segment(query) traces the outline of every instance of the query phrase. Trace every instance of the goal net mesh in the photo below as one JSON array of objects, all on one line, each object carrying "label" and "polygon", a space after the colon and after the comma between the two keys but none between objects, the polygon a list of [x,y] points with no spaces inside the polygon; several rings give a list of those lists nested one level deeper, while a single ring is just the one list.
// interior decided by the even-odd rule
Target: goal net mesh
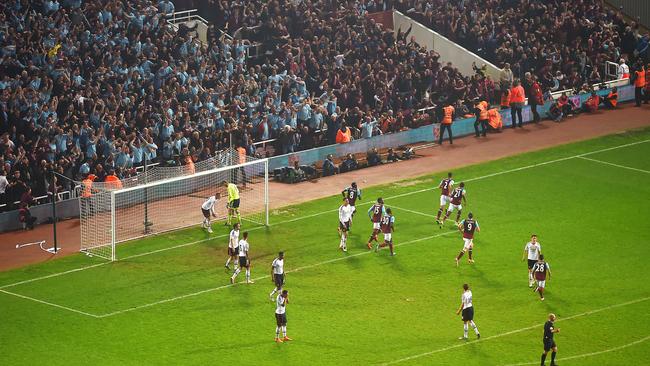
[{"label": "goal net mesh", "polygon": [[228,214],[228,193],[222,182],[234,183],[239,187],[240,197],[240,205],[239,212],[244,225],[248,223],[266,225],[268,216],[268,160],[247,157],[247,162],[236,165],[228,165],[234,161],[240,161],[238,156],[195,165],[193,174],[186,166],[167,168],[154,168],[137,176],[121,181],[122,187],[117,189],[114,184],[93,183],[91,197],[80,197],[81,251],[91,255],[111,260],[116,260],[115,244],[155,234],[200,224],[202,220],[201,204],[210,196],[218,192],[222,195],[215,207],[218,220],[226,219]]}]

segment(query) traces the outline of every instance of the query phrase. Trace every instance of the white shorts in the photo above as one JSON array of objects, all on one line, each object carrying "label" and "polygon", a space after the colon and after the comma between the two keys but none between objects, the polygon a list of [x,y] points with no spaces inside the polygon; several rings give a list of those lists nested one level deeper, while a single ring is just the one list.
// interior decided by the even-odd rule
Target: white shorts
[{"label": "white shorts", "polygon": [[450,202],[450,198],[449,196],[441,195],[440,198],[440,206],[444,206]]},{"label": "white shorts", "polygon": [[452,212],[455,210],[453,209],[458,209],[460,212],[462,209],[462,204],[456,205],[452,203],[450,203],[448,208],[447,210],[448,212]]},{"label": "white shorts", "polygon": [[356,207],[354,206],[350,206],[352,209],[352,213],[356,212]]},{"label": "white shorts", "polygon": [[469,250],[473,248],[473,239],[463,238],[464,243],[463,250]]},{"label": "white shorts", "polygon": [[373,229],[376,230],[380,230],[380,223],[374,223],[373,221]]},{"label": "white shorts", "polygon": [[392,233],[383,233],[384,239],[384,241],[388,242],[392,240]]},{"label": "white shorts", "polygon": [[545,282],[547,281],[543,280],[545,281],[537,281],[537,287],[541,288],[545,288]]}]

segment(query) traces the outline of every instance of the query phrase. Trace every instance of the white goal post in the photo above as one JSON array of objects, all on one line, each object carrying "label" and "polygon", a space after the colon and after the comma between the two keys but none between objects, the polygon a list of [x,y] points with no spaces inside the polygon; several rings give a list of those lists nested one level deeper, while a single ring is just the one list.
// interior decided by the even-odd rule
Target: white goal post
[{"label": "white goal post", "polygon": [[240,214],[244,226],[248,223],[263,225],[269,225],[268,159],[259,159],[236,165],[222,167],[119,189],[112,189],[101,184],[94,188],[91,197],[80,197],[81,251],[89,255],[96,256],[113,261],[117,260],[116,251],[116,244],[154,234],[158,234],[200,224],[202,220],[201,204],[210,196],[218,192],[222,195],[215,207],[217,220],[226,219],[227,213],[228,193],[222,182],[234,183],[239,187],[240,197]]}]

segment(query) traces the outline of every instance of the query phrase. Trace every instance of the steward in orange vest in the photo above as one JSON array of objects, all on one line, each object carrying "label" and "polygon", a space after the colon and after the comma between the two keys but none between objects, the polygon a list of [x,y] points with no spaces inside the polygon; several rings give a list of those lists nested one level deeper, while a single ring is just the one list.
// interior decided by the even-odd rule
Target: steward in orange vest
[{"label": "steward in orange vest", "polygon": [[440,130],[439,135],[439,144],[442,145],[445,130],[449,131],[448,132],[449,140],[450,144],[453,144],[453,138],[451,126],[453,121],[455,112],[455,108],[451,105],[447,103],[442,109],[443,111],[443,116],[441,120]]},{"label": "steward in orange vest", "polygon": [[618,94],[617,87],[614,87],[604,99],[603,97],[603,103],[607,108],[614,109],[617,107]]},{"label": "steward in orange vest", "polygon": [[119,178],[115,175],[115,170],[111,169],[108,176],[106,176],[105,181],[107,188],[115,190],[121,189],[123,186]]},{"label": "steward in orange vest", "polygon": [[500,133],[503,126],[501,115],[498,109],[497,108],[493,108],[489,110],[488,111],[488,122],[490,127],[494,130]]},{"label": "steward in orange vest", "polygon": [[500,105],[501,109],[506,109],[510,107],[510,91],[511,90],[507,89],[502,92],[501,100]]},{"label": "steward in orange vest", "polygon": [[600,103],[600,98],[595,91],[592,91],[590,96],[585,102],[583,106],[583,111],[586,112],[591,113],[596,112]]},{"label": "steward in orange vest", "polygon": [[637,107],[640,107],[642,99],[644,99],[643,92],[646,86],[646,72],[642,65],[635,71],[634,75],[635,79],[634,78],[635,94],[635,102]]},{"label": "steward in orange vest", "polygon": [[[484,138],[486,136],[488,121],[488,103],[485,101],[480,101],[475,105],[475,109],[476,119],[474,123],[475,137],[479,137],[481,134]],[[479,124],[482,130],[479,135]]]},{"label": "steward in orange vest", "polygon": [[646,67],[645,82],[646,80],[645,93],[645,99],[644,104],[648,104],[650,101],[650,63],[648,63]]},{"label": "steward in orange vest", "polygon": [[82,181],[82,190],[81,197],[86,198],[90,198],[92,195],[93,191],[92,186],[94,181],[96,177],[94,174],[88,174]]}]

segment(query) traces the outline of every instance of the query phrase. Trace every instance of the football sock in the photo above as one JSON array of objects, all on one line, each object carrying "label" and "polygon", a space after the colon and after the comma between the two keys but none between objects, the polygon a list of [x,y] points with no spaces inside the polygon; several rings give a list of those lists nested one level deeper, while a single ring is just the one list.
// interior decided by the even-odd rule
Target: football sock
[{"label": "football sock", "polygon": [[250,268],[247,268],[246,271],[246,280],[249,281],[250,281]]},{"label": "football sock", "polygon": [[552,352],[551,357],[551,365],[554,365],[555,364],[556,352]]},{"label": "football sock", "polygon": [[479,334],[478,328],[474,322],[472,321],[469,322],[473,329],[475,333],[475,334]]},{"label": "football sock", "polygon": [[225,266],[229,266],[229,265],[231,261],[231,257],[228,257],[227,261],[226,262]]},{"label": "football sock", "polygon": [[280,328],[282,327],[276,326],[276,338],[279,338],[280,332]]},{"label": "football sock", "polygon": [[236,210],[237,219],[240,224],[241,222],[241,218],[240,214],[238,210]]},{"label": "football sock", "polygon": [[439,220],[443,210],[441,207],[438,211],[436,218],[436,220]]},{"label": "football sock", "polygon": [[470,261],[471,260],[473,259],[472,255],[473,253],[471,249],[468,251],[468,256]]},{"label": "football sock", "polygon": [[238,268],[236,268],[235,271],[232,276],[233,279],[237,277],[240,272],[240,269]]},{"label": "football sock", "polygon": [[541,366],[544,366],[545,364],[546,356],[547,356],[546,354],[542,354],[541,359]]},{"label": "football sock", "polygon": [[538,290],[540,297],[541,298],[545,297],[543,295],[543,291],[545,291],[541,288],[538,289]]},{"label": "football sock", "polygon": [[340,246],[338,247],[343,248],[345,247],[345,236],[342,235],[341,239],[340,240]]},{"label": "football sock", "polygon": [[394,250],[392,240],[389,244],[389,246],[391,254],[394,254]]},{"label": "football sock", "polygon": [[467,338],[468,338],[468,324],[466,323],[464,323],[464,337]]},{"label": "football sock", "polygon": [[287,334],[286,326],[282,326],[282,331],[284,338],[285,336],[286,338]]},{"label": "football sock", "polygon": [[271,297],[276,293],[277,289],[275,287],[271,293],[270,293],[269,297]]},{"label": "football sock", "polygon": [[456,221],[460,221],[461,216],[461,212],[460,209],[457,213]]},{"label": "football sock", "polygon": [[533,280],[533,277],[531,272],[529,272],[528,276],[529,280],[529,284],[532,284]]},{"label": "football sock", "polygon": [[462,250],[457,257],[456,259],[459,260],[464,254],[464,253]]}]

